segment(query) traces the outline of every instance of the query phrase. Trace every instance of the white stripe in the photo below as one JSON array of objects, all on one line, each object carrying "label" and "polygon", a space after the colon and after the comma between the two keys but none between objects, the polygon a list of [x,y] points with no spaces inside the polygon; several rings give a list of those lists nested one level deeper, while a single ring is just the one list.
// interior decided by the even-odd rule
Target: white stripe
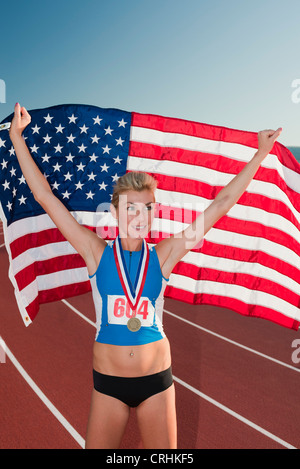
[{"label": "white stripe", "polygon": [[60,241],[62,242],[51,243],[38,247],[28,249],[12,260],[12,267],[15,275],[22,270],[35,262],[44,261],[52,259],[56,257],[69,255],[78,254],[71,244],[67,241]]},{"label": "white stripe", "polygon": [[[10,243],[28,234],[41,232],[48,229],[56,228],[56,226],[47,213],[46,214],[30,217],[20,220],[14,222],[6,228],[6,240]],[[76,211],[70,212],[75,219],[81,224],[82,224],[94,227],[106,226],[107,221],[109,226],[117,226],[117,221],[113,218],[111,214],[100,212],[100,208],[105,208],[106,203],[102,205],[105,207],[99,206],[98,212],[92,212]]]},{"label": "white stripe", "polygon": [[170,286],[193,293],[207,294],[237,299],[248,305],[260,305],[278,312],[297,321],[300,321],[300,310],[295,306],[278,297],[261,291],[249,289],[243,286],[205,280],[195,280],[187,276],[172,273],[169,282]]},{"label": "white stripe", "polygon": [[45,395],[41,390],[31,378],[25,370],[20,364],[7,346],[0,337],[0,346],[5,346],[5,351],[8,357],[24,379],[49,410],[80,446],[83,448],[85,447],[85,441],[69,422],[65,418]]},{"label": "white stripe", "polygon": [[36,279],[19,292],[20,297],[25,308],[38,296],[38,291],[48,290],[56,288],[61,286],[75,284],[87,281],[89,280],[88,276],[88,272],[86,266],[81,268],[71,269],[55,272],[50,274],[40,275],[36,277]]},{"label": "white stripe", "polygon": [[[182,134],[170,133],[139,127],[132,126],[130,140],[133,141],[155,145],[163,147],[180,148],[188,150],[221,155],[240,161],[249,161],[257,150],[242,144],[216,141]],[[300,194],[300,174],[286,167],[278,160],[277,156],[273,154],[269,154],[260,165],[267,168],[275,169],[286,182],[288,186],[296,192]]]},{"label": "white stripe", "polygon": [[208,268],[222,272],[246,274],[250,275],[256,278],[261,278],[269,280],[279,285],[284,286],[298,295],[300,288],[300,284],[288,276],[282,274],[273,268],[264,266],[264,265],[254,262],[243,262],[232,259],[221,257],[216,257],[198,252],[189,251],[180,261],[190,265],[194,265],[199,268]]},{"label": "white stripe", "polygon": [[227,407],[210,397],[196,389],[177,377],[173,376],[174,380],[200,397],[240,421],[272,440],[289,449],[298,449],[293,446],[278,437],[249,420]]}]

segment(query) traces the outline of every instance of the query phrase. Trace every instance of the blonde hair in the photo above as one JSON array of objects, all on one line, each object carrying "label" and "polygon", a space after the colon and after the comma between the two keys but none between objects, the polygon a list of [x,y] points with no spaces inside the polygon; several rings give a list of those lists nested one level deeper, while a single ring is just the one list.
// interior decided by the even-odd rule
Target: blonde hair
[{"label": "blonde hair", "polygon": [[157,181],[150,174],[143,172],[128,172],[119,178],[116,183],[114,187],[111,203],[116,208],[118,207],[119,199],[120,194],[131,190],[135,191],[140,192],[144,190],[148,190],[154,192],[157,186]]}]

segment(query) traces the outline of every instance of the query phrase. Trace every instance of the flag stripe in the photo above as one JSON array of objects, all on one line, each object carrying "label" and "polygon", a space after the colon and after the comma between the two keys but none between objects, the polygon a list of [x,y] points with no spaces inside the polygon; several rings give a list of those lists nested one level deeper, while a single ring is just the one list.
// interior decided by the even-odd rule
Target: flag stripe
[{"label": "flag stripe", "polygon": [[[217,143],[219,150],[217,154],[227,155],[225,151],[220,149],[230,148],[227,143],[234,149],[234,154],[229,152],[230,157],[234,155],[240,160],[242,155],[247,155],[249,159],[253,154],[253,148],[256,152],[258,142],[256,133],[247,131],[232,129],[224,127],[184,120],[184,119],[166,117],[146,114],[132,112],[131,129],[139,128],[158,131],[164,134],[172,133],[177,134],[181,134],[194,137],[203,138],[205,145],[203,151],[210,154],[211,144],[214,150]],[[295,183],[298,181],[297,187],[299,192],[300,185],[299,182],[300,173],[299,164],[291,152],[278,143],[277,143],[273,152],[284,167],[292,171],[295,178]],[[285,152],[275,151],[283,147]],[[136,141],[135,137],[131,136],[131,141]],[[171,143],[171,147],[175,146]]]}]

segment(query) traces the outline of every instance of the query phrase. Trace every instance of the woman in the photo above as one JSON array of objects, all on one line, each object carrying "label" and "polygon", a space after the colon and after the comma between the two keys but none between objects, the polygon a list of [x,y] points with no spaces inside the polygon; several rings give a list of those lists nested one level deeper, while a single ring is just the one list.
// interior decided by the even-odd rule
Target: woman
[{"label": "woman", "polygon": [[211,205],[182,232],[160,242],[150,250],[144,239],[150,231],[154,213],[156,181],[146,173],[128,173],[119,179],[114,190],[111,208],[113,216],[118,220],[119,234],[114,243],[107,243],[96,234],[79,224],[60,201],[54,196],[48,183],[31,157],[21,133],[32,120],[26,109],[17,103],[10,130],[10,136],[24,176],[36,200],[48,214],[64,236],[85,260],[91,282],[97,317],[97,332],[94,347],[93,372],[94,382],[85,448],[102,448],[113,449],[119,447],[128,421],[130,407],[135,407],[139,427],[144,447],[170,449],[177,448],[177,438],[174,385],[172,380],[170,347],[162,326],[163,292],[174,267],[184,255],[198,243],[209,230],[238,200],[246,189],[264,159],[271,150],[282,129],[258,132],[258,150],[251,160],[231,182],[220,191]]}]

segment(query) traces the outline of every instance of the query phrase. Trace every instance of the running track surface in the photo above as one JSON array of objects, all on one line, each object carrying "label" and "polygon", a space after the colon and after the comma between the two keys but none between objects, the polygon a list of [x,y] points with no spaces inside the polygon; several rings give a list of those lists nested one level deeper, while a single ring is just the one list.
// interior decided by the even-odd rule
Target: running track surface
[{"label": "running track surface", "polygon": [[[300,408],[299,395],[300,363],[293,363],[292,356],[300,357],[300,340],[298,344],[299,354],[291,344],[300,337],[298,332],[289,330],[263,320],[243,317],[229,310],[208,306],[193,306],[177,301],[165,299],[164,327],[171,344],[175,384],[178,427],[178,449],[248,448],[253,449],[267,449],[300,448]],[[92,387],[92,349],[95,333],[94,321],[95,317],[91,293],[63,301],[43,305],[34,323],[26,329],[18,311],[12,285],[8,277],[8,255],[3,245],[0,250],[1,293],[0,298],[0,379],[0,449],[40,448],[81,449],[84,444]],[[133,409],[121,449],[142,448]],[[4,242],[0,234],[0,245]]]}]

